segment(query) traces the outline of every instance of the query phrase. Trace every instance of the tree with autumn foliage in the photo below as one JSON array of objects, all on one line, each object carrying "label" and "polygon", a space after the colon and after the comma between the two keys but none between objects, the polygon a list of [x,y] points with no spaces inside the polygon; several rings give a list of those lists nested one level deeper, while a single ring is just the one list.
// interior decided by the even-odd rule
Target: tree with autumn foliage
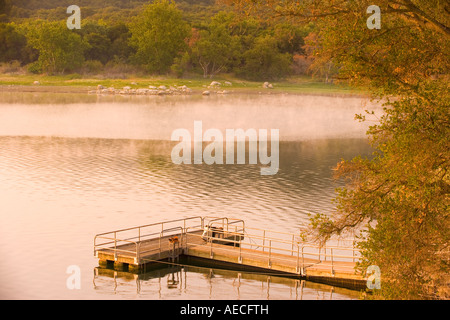
[{"label": "tree with autumn foliage", "polygon": [[[401,299],[432,299],[449,298],[450,196],[450,146],[449,77],[450,55],[450,7],[448,2],[436,0],[358,1],[316,0],[294,1],[265,1],[231,0],[233,7],[269,19],[287,19],[295,23],[314,23],[316,35],[314,61],[316,67],[332,63],[339,69],[335,79],[367,88],[384,106],[384,113],[378,116],[369,110],[356,118],[362,121],[375,120],[367,133],[375,151],[372,159],[357,158],[340,162],[335,169],[336,177],[346,180],[346,187],[337,190],[337,208],[332,215],[317,215],[312,218],[312,228],[321,240],[350,231],[361,230],[359,245],[362,251],[362,262],[359,266],[362,272],[369,265],[378,265],[381,271],[381,290],[375,291],[375,297]],[[366,9],[371,5],[377,5],[381,10],[381,29],[369,29],[366,22],[371,15]]]}]

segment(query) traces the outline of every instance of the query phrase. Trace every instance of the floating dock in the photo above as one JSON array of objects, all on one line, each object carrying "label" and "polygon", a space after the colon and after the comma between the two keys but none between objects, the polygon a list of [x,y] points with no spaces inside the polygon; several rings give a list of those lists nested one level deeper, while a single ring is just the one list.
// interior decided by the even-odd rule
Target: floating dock
[{"label": "floating dock", "polygon": [[281,275],[309,280],[347,288],[358,289],[366,287],[366,279],[355,271],[356,262],[361,258],[353,240],[330,241],[324,246],[303,242],[298,234],[288,233],[247,227],[243,220],[237,219],[198,216],[150,224],[98,234],[94,237],[94,255],[98,258],[100,267],[112,266],[116,269],[136,273],[145,272],[146,268],[157,263],[177,263],[180,257],[191,259],[204,264],[216,267]]}]

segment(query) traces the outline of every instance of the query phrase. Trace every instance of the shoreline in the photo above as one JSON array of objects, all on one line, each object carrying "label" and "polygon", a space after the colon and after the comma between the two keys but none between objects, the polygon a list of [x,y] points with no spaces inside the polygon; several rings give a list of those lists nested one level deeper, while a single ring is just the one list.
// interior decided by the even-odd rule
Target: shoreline
[{"label": "shoreline", "polygon": [[[62,76],[0,74],[0,92],[7,92],[54,93],[95,94],[98,90],[98,94],[109,95],[119,94],[126,95],[158,95],[154,90],[165,91],[164,96],[177,95],[200,95],[209,90],[211,95],[218,94],[255,94],[259,95],[272,94],[281,94],[304,95],[347,97],[358,96],[369,96],[368,92],[361,89],[352,88],[347,85],[327,83],[308,77],[296,77],[274,82],[250,81],[228,77],[214,79],[196,78],[135,77],[115,79],[90,77],[91,78],[75,77],[71,75],[60,75]],[[212,85],[217,82],[220,85]],[[109,93],[104,89],[110,89]]]},{"label": "shoreline", "polygon": [[[303,96],[307,95],[312,96],[343,97],[368,97],[368,93],[346,90],[316,90],[309,88],[279,88],[269,89],[253,87],[255,88],[235,88],[225,87],[212,89],[204,88],[193,88],[190,93],[165,94],[164,96],[175,96],[182,95],[186,96],[193,95],[202,95],[204,91],[210,91],[210,95],[231,95],[235,94],[258,95],[283,95],[285,94]],[[152,96],[148,94],[122,93],[94,93],[98,87],[94,86],[47,85],[6,85],[0,83],[0,92],[21,93],[44,93],[67,94],[87,94],[108,95],[112,96],[116,95],[129,96]]]}]

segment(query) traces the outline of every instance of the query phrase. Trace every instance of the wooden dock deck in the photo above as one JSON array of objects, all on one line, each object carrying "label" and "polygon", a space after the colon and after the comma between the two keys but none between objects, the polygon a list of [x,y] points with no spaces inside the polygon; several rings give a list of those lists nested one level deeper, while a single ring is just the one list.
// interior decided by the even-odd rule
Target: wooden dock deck
[{"label": "wooden dock deck", "polygon": [[94,239],[94,254],[98,258],[100,267],[113,264],[115,269],[121,270],[125,268],[130,272],[142,272],[148,264],[165,262],[176,263],[178,257],[183,255],[217,267],[223,267],[257,271],[263,273],[270,273],[302,278],[309,280],[350,288],[365,288],[366,280],[360,275],[356,273],[354,268],[359,257],[359,251],[351,245],[342,245],[338,243],[332,243],[322,247],[300,241],[298,235],[288,233],[250,228],[246,227],[244,221],[235,219],[203,217],[192,217],[190,218],[168,221],[110,232],[96,235]]}]

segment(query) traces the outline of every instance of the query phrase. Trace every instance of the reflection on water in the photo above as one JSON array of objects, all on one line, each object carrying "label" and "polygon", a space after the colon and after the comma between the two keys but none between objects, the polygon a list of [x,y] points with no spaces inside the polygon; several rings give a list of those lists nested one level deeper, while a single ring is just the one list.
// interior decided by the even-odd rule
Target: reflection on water
[{"label": "reflection on water", "polygon": [[183,299],[194,300],[198,299],[245,300],[323,300],[359,299],[359,293],[355,291],[302,280],[263,274],[246,272],[241,272],[192,266],[173,266],[165,268],[161,268],[140,275],[108,269],[95,268],[93,279],[94,290],[103,296],[117,296],[128,299],[138,298],[167,300],[172,299]]},{"label": "reflection on water", "polygon": [[[104,298],[112,295],[129,297],[137,291],[119,283],[116,288],[126,291],[110,289],[110,276],[99,273],[93,287],[91,274],[97,263],[93,255],[93,237],[97,233],[154,222],[198,215],[202,216],[213,215],[243,218],[249,226],[294,232],[308,220],[307,213],[329,213],[333,208],[334,189],[341,183],[332,180],[332,168],[343,158],[349,159],[359,154],[369,155],[371,151],[364,137],[365,128],[353,120],[353,114],[359,112],[362,103],[352,99],[322,100],[326,98],[281,96],[275,97],[241,96],[182,99],[129,100],[111,103],[97,102],[81,103],[73,96],[77,103],[48,102],[37,104],[5,103],[0,92],[0,216],[1,298]],[[281,140],[279,153],[280,169],[275,176],[260,176],[259,165],[174,165],[169,157],[174,142],[169,141],[172,130],[192,126],[194,120],[202,120],[205,128],[267,128],[279,128]],[[253,279],[249,273],[220,273],[217,269],[211,272],[189,267],[177,272],[179,282],[174,289],[166,287],[167,275],[139,278],[139,297],[159,299],[158,290],[162,292],[161,298],[217,298],[221,295],[234,299],[267,298],[265,286],[270,286],[270,299],[292,299],[303,290],[303,299],[322,294],[328,297],[330,288],[318,289],[309,283],[275,281],[275,277]],[[81,270],[82,290],[68,290],[66,284],[68,265],[78,265]],[[333,292],[333,297],[352,298],[351,294]],[[211,289],[212,296],[203,293]]]}]

